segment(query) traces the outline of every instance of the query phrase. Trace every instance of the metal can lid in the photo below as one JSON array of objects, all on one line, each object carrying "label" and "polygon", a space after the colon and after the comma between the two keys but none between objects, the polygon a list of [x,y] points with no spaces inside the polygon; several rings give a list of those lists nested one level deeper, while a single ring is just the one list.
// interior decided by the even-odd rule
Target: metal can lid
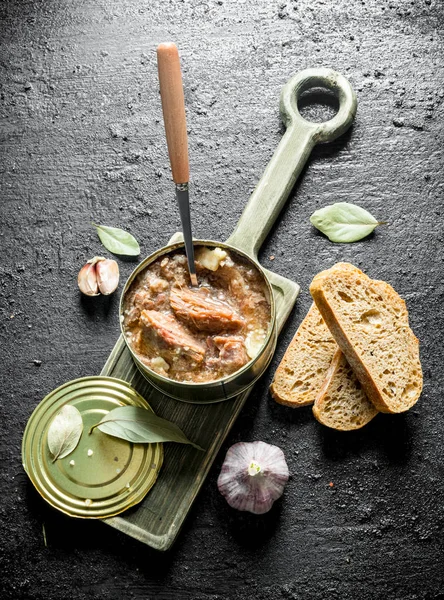
[{"label": "metal can lid", "polygon": [[[22,442],[22,459],[24,468],[40,495],[55,508],[71,516],[85,518],[107,518],[118,514],[141,501],[155,483],[163,461],[163,447],[162,443],[150,444],[136,444],[102,433],[98,428],[89,436],[89,429],[97,423],[111,410],[120,406],[131,405],[152,410],[144,398],[126,382],[115,378],[97,376],[77,379],[66,383],[46,396],[35,409],[27,423]],[[79,410],[84,424],[83,432],[77,447],[67,457],[54,461],[49,449],[47,439],[48,429],[57,413],[68,403]]]}]

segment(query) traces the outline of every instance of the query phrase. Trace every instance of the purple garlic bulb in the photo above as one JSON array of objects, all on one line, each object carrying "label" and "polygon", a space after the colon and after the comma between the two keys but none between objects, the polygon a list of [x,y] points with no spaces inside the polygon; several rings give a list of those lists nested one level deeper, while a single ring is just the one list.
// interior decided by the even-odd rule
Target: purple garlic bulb
[{"label": "purple garlic bulb", "polygon": [[242,511],[246,511],[256,514],[263,514],[270,510],[273,504],[283,493],[285,485],[289,477],[288,467],[283,452],[279,447],[259,441],[249,443],[241,442],[233,445],[228,451],[217,482],[220,493],[224,496],[231,507]]}]

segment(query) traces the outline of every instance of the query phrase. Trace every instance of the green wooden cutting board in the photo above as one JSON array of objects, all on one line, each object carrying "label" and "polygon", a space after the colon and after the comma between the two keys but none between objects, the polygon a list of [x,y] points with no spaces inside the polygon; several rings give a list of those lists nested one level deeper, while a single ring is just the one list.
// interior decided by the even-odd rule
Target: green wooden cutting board
[{"label": "green wooden cutting board", "polygon": [[[158,415],[176,423],[192,441],[206,449],[204,453],[186,445],[169,443],[164,445],[164,463],[157,482],[141,503],[119,516],[107,519],[106,523],[158,550],[167,550],[175,540],[190,508],[220,448],[243,406],[252,388],[229,400],[214,404],[188,404],[169,398],[153,388],[137,369],[122,337],[120,337],[100,374],[125,380],[143,396]],[[346,131],[353,121],[357,106],[356,97],[348,81],[341,75],[329,69],[307,69],[297,74],[283,87],[280,102],[281,116],[287,129],[261,179],[253,192],[241,217],[227,243],[247,253],[256,261],[259,249],[286,201],[314,145],[318,143],[331,141]],[[299,113],[297,103],[303,91],[314,87],[333,89],[339,100],[339,109],[334,118],[324,123],[306,122]],[[275,295],[277,328],[280,332],[295,303],[299,290],[298,284],[270,271],[266,271]],[[176,234],[170,242],[176,242],[181,238]]]}]

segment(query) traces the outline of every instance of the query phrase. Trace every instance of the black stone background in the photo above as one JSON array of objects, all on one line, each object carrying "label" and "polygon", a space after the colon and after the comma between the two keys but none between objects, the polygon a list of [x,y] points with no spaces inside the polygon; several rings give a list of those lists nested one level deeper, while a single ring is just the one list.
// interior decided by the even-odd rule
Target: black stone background
[{"label": "black stone background", "polygon": [[[3,598],[88,599],[140,598],[149,599],[422,599],[444,598],[443,553],[444,472],[443,467],[442,250],[444,7],[441,0],[138,0],[14,0],[1,2],[1,291],[2,382],[1,405],[1,585]],[[173,549],[162,555],[103,524],[67,519],[43,503],[21,467],[20,444],[26,421],[42,397],[67,380],[99,372],[119,334],[117,293],[112,298],[82,299],[76,285],[77,270],[93,255],[104,253],[90,221],[127,228],[140,240],[143,256],[164,244],[179,225],[168,164],[158,89],[155,47],[163,40],[176,40],[181,52],[189,130],[195,236],[226,240],[283,133],[277,102],[282,85],[298,70],[311,66],[331,66],[347,76],[358,94],[359,106],[355,127],[335,144],[316,148],[289,202],[262,250],[262,264],[300,283],[302,292],[279,342],[274,361],[255,389],[226,441]],[[352,261],[373,277],[389,281],[407,301],[412,326],[421,343],[425,387],[419,403],[405,415],[380,415],[361,431],[341,434],[319,426],[308,408],[293,410],[273,403],[267,386],[287,345],[310,304],[308,286],[314,274],[340,260]],[[284,449],[292,475],[284,496],[266,516],[256,517],[231,511],[215,487],[226,449],[240,441],[265,440]],[[363,242],[335,246],[309,225],[311,212],[336,200],[358,203],[388,223]],[[122,284],[136,263],[119,260]],[[316,106],[305,114],[320,116]]]}]

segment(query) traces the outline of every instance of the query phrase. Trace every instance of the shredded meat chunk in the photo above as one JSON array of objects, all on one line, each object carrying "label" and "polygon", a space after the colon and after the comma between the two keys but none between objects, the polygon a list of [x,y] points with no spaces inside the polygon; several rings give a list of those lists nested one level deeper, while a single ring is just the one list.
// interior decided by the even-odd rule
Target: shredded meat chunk
[{"label": "shredded meat chunk", "polygon": [[199,291],[173,289],[170,295],[170,304],[177,317],[184,321],[192,329],[210,332],[231,331],[240,329],[245,323],[244,319],[232,308],[226,303],[222,301],[205,294],[205,290]]},{"label": "shredded meat chunk", "polygon": [[219,360],[230,368],[230,371],[234,371],[240,368],[249,361],[248,356],[247,356],[244,344],[244,339],[240,336],[233,336],[229,337],[219,336],[215,336],[213,339],[220,352],[219,355]]},{"label": "shredded meat chunk", "polygon": [[253,317],[258,312],[260,312],[264,309],[257,307],[262,304],[267,307],[267,301],[263,292],[261,289],[257,290],[257,285],[251,285],[252,278],[257,280],[257,274],[247,270],[242,274],[236,266],[225,265],[219,269],[218,274],[219,280],[226,282],[227,288],[230,295],[235,298],[238,305],[239,312],[245,317]]},{"label": "shredded meat chunk", "polygon": [[157,339],[161,341],[168,347],[178,349],[197,363],[201,363],[205,355],[205,347],[192,337],[178,321],[171,315],[167,315],[157,311],[147,310],[143,310],[140,316],[140,320],[148,333],[154,333]]},{"label": "shredded meat chunk", "polygon": [[154,309],[155,305],[154,301],[150,298],[145,290],[143,290],[134,294],[134,305],[141,310],[149,310]]}]

